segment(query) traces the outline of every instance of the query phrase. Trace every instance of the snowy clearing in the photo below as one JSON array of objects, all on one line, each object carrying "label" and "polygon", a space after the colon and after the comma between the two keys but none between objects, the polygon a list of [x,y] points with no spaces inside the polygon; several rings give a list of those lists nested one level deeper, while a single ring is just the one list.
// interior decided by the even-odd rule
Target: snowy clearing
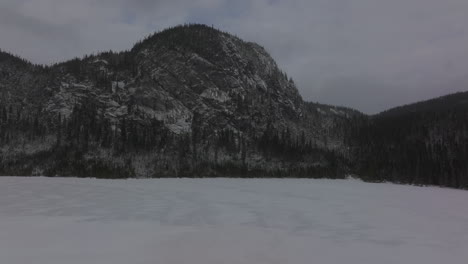
[{"label": "snowy clearing", "polygon": [[111,180],[46,178],[9,178],[0,178],[0,263],[11,264],[81,264],[85,263],[114,264],[152,264],[156,263],[175,264],[247,264],[278,263],[363,264],[408,263],[415,264],[466,263],[468,256],[468,191],[435,188],[363,183],[356,180],[256,179],[193,179]]}]

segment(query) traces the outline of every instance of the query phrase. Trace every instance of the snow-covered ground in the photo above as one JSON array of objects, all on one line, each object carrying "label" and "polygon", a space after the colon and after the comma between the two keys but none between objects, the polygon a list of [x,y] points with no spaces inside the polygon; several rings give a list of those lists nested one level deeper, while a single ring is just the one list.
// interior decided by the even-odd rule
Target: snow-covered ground
[{"label": "snow-covered ground", "polygon": [[88,179],[0,178],[0,263],[11,264],[88,264],[153,264],[157,263],[170,264],[243,264],[327,263],[365,264],[406,263],[413,264],[468,263],[468,191],[435,188],[363,183],[355,180],[257,179],[166,179],[117,181]]}]

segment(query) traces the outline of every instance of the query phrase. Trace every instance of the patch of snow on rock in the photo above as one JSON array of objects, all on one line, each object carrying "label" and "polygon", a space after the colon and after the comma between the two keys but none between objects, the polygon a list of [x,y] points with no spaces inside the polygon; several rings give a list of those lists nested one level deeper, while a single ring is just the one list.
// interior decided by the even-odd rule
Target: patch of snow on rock
[{"label": "patch of snow on rock", "polygon": [[224,102],[230,100],[230,98],[228,94],[223,91],[222,91],[217,88],[209,88],[205,90],[204,90],[200,96],[206,98],[216,100],[220,102]]}]

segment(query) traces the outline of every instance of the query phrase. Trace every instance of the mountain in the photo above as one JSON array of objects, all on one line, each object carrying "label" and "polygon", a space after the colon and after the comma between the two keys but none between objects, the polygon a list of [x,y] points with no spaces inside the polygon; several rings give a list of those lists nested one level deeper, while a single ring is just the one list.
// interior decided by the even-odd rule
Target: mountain
[{"label": "mountain", "polygon": [[358,159],[354,163],[357,167],[356,172],[366,179],[376,181],[388,181],[417,184],[424,184],[468,188],[468,92],[463,92],[409,105],[398,107],[368,118],[355,128],[352,136],[356,149],[354,157]]},{"label": "mountain", "polygon": [[132,49],[118,53],[110,51],[75,59],[50,66],[38,66],[5,52],[0,52],[0,175],[31,175],[96,177],[105,178],[148,177],[316,177],[343,178],[350,173],[369,181],[388,181],[468,188],[468,148],[467,115],[468,93],[455,94],[389,110],[374,116],[368,116],[352,109],[307,102],[302,99],[293,80],[284,73],[264,48],[208,26],[195,24],[179,26],[156,33],[137,43]]},{"label": "mountain", "polygon": [[3,52],[0,60],[1,110],[1,175],[26,175],[116,177],[215,176],[254,176],[343,177],[346,168],[344,133],[346,124],[361,113],[353,110],[304,102],[292,80],[280,69],[265,49],[257,44],[246,42],[234,36],[204,25],[184,25],[159,32],[138,43],[130,50],[118,53],[107,52],[75,59],[48,67],[36,66]]}]

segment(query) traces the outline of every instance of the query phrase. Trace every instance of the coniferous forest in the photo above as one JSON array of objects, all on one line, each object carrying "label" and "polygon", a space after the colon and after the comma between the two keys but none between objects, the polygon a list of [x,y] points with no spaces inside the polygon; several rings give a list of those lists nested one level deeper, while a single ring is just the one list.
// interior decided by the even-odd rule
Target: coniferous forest
[{"label": "coniferous forest", "polygon": [[366,179],[378,181],[387,181],[417,184],[424,184],[466,188],[468,184],[468,93],[459,93],[432,100],[390,110],[364,120],[360,126],[353,132],[357,148],[358,166],[357,173]]}]

